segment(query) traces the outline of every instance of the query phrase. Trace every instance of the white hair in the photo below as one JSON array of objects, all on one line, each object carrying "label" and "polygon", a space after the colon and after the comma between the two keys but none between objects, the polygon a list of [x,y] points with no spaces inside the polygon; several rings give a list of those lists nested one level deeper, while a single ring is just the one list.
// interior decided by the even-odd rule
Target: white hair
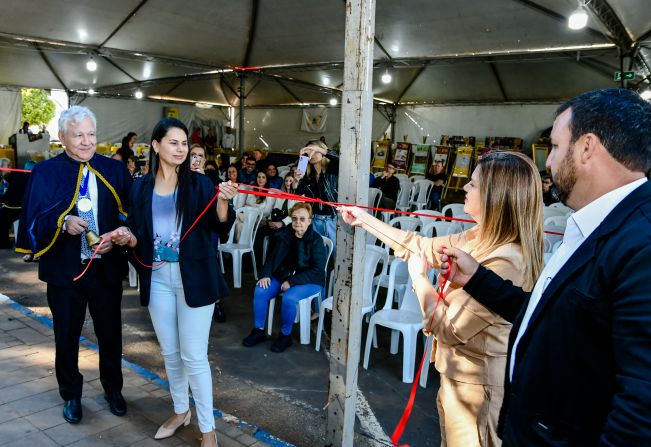
[{"label": "white hair", "polygon": [[67,131],[70,123],[78,123],[87,118],[91,120],[95,129],[96,129],[96,118],[92,111],[87,107],[75,105],[64,111],[61,114],[58,121],[59,131],[65,134]]},{"label": "white hair", "polygon": [[8,158],[3,157],[1,158],[0,159],[0,166],[1,168],[5,168],[10,167],[11,163],[11,160]]}]

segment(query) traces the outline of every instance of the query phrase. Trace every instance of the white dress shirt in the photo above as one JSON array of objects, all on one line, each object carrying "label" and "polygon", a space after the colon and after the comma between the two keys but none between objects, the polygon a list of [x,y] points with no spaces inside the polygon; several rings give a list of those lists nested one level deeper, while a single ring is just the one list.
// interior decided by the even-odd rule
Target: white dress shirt
[{"label": "white dress shirt", "polygon": [[540,301],[542,294],[556,275],[579,247],[602,222],[611,211],[632,192],[648,180],[645,178],[641,178],[601,196],[572,215],[568,219],[562,243],[558,249],[551,257],[538,279],[531,294],[526,311],[511,352],[509,378],[513,381],[513,373],[516,360],[516,354],[518,345],[529,324],[531,317]]}]

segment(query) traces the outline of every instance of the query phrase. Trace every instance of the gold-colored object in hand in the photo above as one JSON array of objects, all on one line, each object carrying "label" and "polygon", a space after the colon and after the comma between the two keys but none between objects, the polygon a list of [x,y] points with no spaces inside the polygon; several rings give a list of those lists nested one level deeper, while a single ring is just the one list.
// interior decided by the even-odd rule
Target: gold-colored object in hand
[{"label": "gold-colored object in hand", "polygon": [[101,237],[97,235],[98,234],[91,230],[87,230],[85,233],[85,236],[88,246],[91,247],[101,242]]}]

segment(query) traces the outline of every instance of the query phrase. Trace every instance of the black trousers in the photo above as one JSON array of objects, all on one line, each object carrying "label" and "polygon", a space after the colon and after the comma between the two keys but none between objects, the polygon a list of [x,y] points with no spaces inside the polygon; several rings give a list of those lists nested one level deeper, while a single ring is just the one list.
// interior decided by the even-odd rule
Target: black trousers
[{"label": "black trousers", "polygon": [[56,348],[55,369],[61,397],[66,400],[82,397],[83,377],[78,367],[79,340],[84,322],[87,306],[90,311],[99,348],[99,359],[100,381],[106,393],[121,391],[123,384],[121,365],[122,344],[121,321],[121,309],[122,287],[121,282],[106,281],[101,272],[101,260],[95,260],[91,265],[88,271],[79,281],[66,286],[47,285],[47,294],[48,304],[52,312]]}]

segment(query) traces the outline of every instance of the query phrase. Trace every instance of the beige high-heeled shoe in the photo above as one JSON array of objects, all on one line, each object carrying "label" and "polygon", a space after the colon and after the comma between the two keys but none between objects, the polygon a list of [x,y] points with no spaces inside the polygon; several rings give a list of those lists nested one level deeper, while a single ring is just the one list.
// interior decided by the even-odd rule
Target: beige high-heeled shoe
[{"label": "beige high-heeled shoe", "polygon": [[186,426],[190,424],[191,416],[191,410],[188,410],[183,420],[180,424],[175,427],[169,428],[164,426],[164,424],[160,426],[155,435],[153,439],[161,439],[168,438],[174,435],[177,429],[182,426]]},{"label": "beige high-heeled shoe", "polygon": [[[219,446],[216,430],[213,431],[215,441],[215,445],[218,447],[219,447]],[[202,446],[203,444],[203,438],[202,440]],[[206,435],[204,434],[202,433],[202,435]]]}]

